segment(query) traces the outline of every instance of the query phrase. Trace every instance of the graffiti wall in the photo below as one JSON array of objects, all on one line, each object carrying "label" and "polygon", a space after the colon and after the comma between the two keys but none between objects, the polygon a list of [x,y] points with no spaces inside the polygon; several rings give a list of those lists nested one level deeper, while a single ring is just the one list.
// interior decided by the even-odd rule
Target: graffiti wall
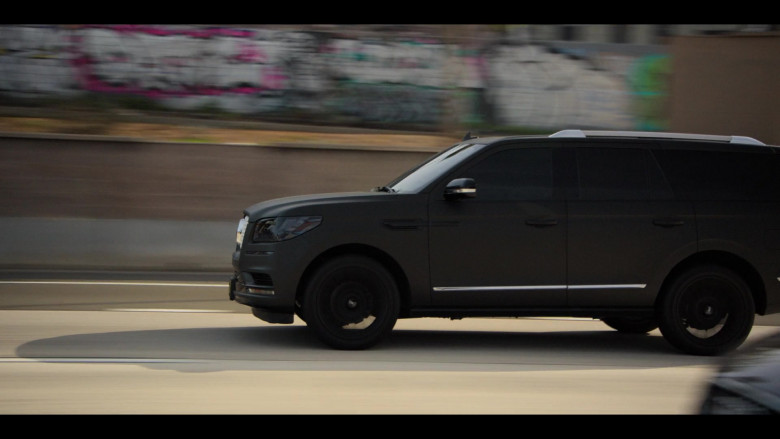
[{"label": "graffiti wall", "polygon": [[444,125],[474,123],[533,128],[584,127],[623,129],[663,127],[664,117],[657,104],[665,98],[665,55],[643,57],[595,52],[576,57],[535,45],[504,45],[500,38],[482,38],[473,43],[453,43],[430,31],[409,36],[373,34],[356,37],[337,31],[191,26],[84,25],[80,26],[0,26],[0,94],[16,98],[56,97],[67,98],[87,94],[142,96],[170,109],[218,108],[225,111],[248,114],[287,114],[333,122]]}]

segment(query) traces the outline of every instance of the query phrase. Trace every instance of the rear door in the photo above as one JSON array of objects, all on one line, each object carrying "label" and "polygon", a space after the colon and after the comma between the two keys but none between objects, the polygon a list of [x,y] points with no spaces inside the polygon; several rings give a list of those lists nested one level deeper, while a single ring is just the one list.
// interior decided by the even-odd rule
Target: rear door
[{"label": "rear door", "polygon": [[604,142],[570,150],[577,169],[577,185],[568,202],[568,305],[572,307],[635,306],[652,306],[658,287],[657,280],[658,273],[665,273],[669,266],[694,250],[696,245],[695,220],[690,202],[676,199],[650,149]]}]

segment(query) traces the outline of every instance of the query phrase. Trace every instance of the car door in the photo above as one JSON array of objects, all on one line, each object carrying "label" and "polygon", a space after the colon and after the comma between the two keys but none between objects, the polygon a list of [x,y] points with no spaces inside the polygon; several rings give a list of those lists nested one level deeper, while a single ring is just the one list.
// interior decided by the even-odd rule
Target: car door
[{"label": "car door", "polygon": [[[431,193],[429,204],[430,228],[430,269],[432,288],[432,305],[479,308],[492,307],[549,307],[565,305],[566,247],[566,219],[565,202],[556,187],[553,173],[556,150],[549,147],[512,145],[481,156],[449,176]],[[449,201],[443,197],[445,183],[460,178],[474,179],[477,196]]]},{"label": "car door", "polygon": [[671,265],[693,251],[696,245],[695,220],[690,202],[675,198],[650,149],[609,143],[572,148],[578,174],[578,189],[568,201],[568,305],[574,307],[651,306],[658,290],[659,273],[667,274]]}]

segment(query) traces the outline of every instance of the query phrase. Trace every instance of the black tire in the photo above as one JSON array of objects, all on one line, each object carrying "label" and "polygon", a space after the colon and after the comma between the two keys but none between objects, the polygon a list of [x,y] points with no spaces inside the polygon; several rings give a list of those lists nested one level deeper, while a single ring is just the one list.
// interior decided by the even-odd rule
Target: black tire
[{"label": "black tire", "polygon": [[327,262],[317,270],[307,285],[303,298],[302,313],[307,326],[326,344],[336,349],[355,350],[368,348],[376,344],[393,329],[399,314],[400,300],[398,289],[394,279],[382,265],[371,259],[359,256],[344,256]]},{"label": "black tire", "polygon": [[718,355],[735,349],[744,342],[752,328],[755,316],[755,307],[750,288],[741,276],[728,269],[718,266],[700,266],[685,272],[672,281],[661,300],[657,310],[659,327],[665,339],[674,346],[684,352],[696,355]]},{"label": "black tire", "polygon": [[638,334],[647,333],[658,328],[658,325],[656,319],[651,317],[611,317],[602,319],[603,322],[610,327],[618,331],[623,333]]}]

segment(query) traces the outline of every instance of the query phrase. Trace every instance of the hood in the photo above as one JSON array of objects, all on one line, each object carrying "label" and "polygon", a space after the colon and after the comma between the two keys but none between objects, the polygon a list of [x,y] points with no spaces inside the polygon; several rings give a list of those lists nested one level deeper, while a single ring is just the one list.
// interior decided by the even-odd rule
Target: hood
[{"label": "hood", "polygon": [[385,201],[390,197],[394,197],[398,195],[384,192],[352,192],[350,193],[338,193],[295,196],[269,200],[255,204],[245,209],[244,214],[248,216],[250,222],[263,218],[281,216],[312,215],[322,215],[324,210],[329,210],[334,207],[339,207],[352,204],[359,204],[363,205]]}]

